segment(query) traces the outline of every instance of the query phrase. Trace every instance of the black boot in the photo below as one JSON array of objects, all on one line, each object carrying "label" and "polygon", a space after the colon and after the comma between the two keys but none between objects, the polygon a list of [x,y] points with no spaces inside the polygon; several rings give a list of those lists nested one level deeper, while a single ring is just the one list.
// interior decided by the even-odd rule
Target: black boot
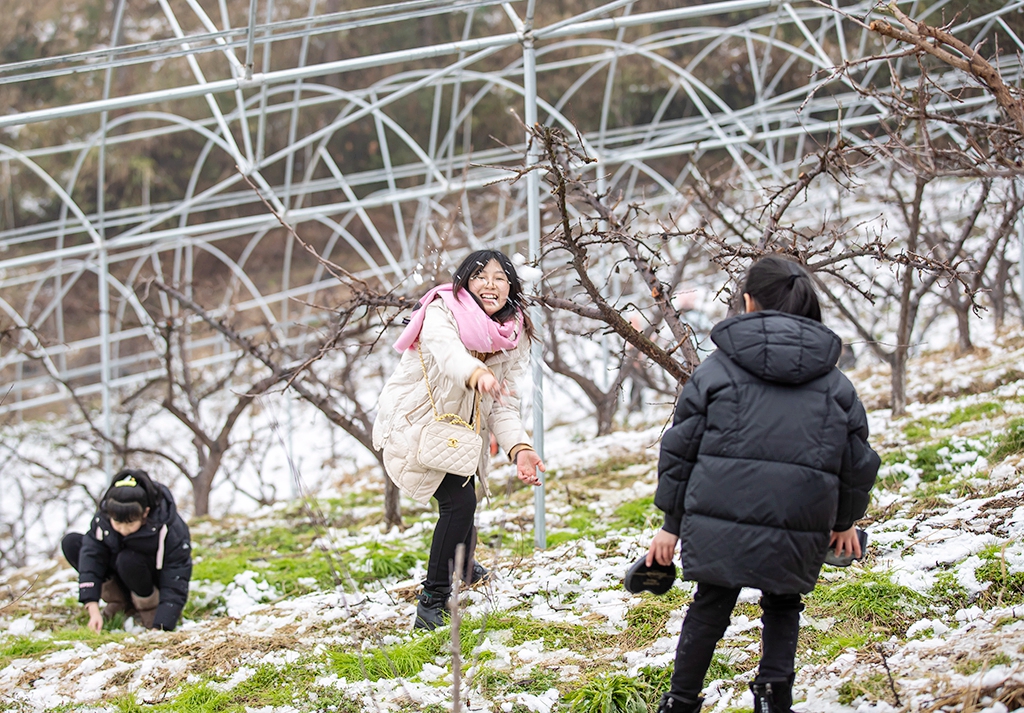
[{"label": "black boot", "polygon": [[793,676],[783,679],[757,679],[749,685],[754,697],[754,706],[753,713],[791,713]]},{"label": "black boot", "polygon": [[699,713],[704,699],[698,696],[695,700],[685,698],[675,694],[665,693],[662,696],[657,709],[657,713]]},{"label": "black boot", "polygon": [[447,615],[446,608],[449,592],[424,589],[418,596],[418,600],[414,628],[419,629],[431,630],[446,624]]}]

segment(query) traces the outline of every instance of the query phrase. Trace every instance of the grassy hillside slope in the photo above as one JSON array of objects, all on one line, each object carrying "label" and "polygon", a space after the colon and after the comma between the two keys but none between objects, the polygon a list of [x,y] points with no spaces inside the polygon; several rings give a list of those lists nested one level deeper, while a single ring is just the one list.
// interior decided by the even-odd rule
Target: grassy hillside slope
[{"label": "grassy hillside slope", "polygon": [[[643,551],[659,521],[651,502],[655,486],[657,446],[667,409],[642,426],[590,441],[556,429],[549,440],[548,550],[533,551],[531,491],[506,484],[507,470],[497,471],[490,503],[480,505],[480,559],[495,576],[462,594],[459,655],[453,658],[449,627],[431,633],[411,632],[416,585],[424,570],[434,514],[411,508],[406,531],[381,532],[379,479],[368,472],[348,479],[333,497],[264,509],[254,516],[192,523],[197,565],[184,623],[175,633],[149,632],[117,619],[97,636],[86,629],[72,570],[59,561],[16,572],[0,589],[0,709],[14,711],[358,712],[451,710],[455,674],[465,709],[511,713],[559,711],[650,711],[665,688],[681,619],[694,587],[681,581],[664,597],[630,595],[621,587],[622,572]],[[816,591],[807,598],[798,656],[795,708],[806,711],[1006,711],[1024,705],[1024,388],[1024,340],[1005,340],[958,361],[946,353],[926,355],[912,364],[911,390],[917,400],[910,416],[893,422],[884,408],[886,375],[873,367],[851,374],[871,412],[872,440],[884,463],[866,525],[871,536],[870,555],[849,570],[826,567]],[[718,711],[751,710],[748,688],[759,653],[757,592],[745,592],[707,680],[707,708]]]}]

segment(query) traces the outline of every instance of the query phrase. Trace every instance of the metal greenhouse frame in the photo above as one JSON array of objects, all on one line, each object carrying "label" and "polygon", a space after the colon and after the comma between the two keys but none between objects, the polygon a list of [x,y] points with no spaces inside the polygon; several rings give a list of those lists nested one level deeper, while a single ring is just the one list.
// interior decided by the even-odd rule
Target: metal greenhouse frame
[{"label": "metal greenhouse frame", "polygon": [[[0,369],[14,389],[0,407],[6,412],[55,405],[67,397],[66,383],[101,397],[108,416],[111,390],[140,382],[160,370],[154,326],[178,313],[173,303],[144,303],[135,290],[138,277],[156,274],[169,284],[191,286],[200,260],[214,260],[234,276],[219,308],[279,327],[282,339],[302,339],[289,325],[316,318],[314,304],[333,284],[323,269],[296,271],[295,241],[282,237],[278,219],[263,206],[261,196],[298,231],[314,228],[327,237],[319,248],[323,257],[348,256],[353,272],[390,290],[469,247],[497,245],[524,250],[536,261],[545,226],[537,171],[511,188],[495,184],[510,168],[538,161],[533,145],[502,145],[489,138],[487,110],[513,111],[529,127],[537,121],[577,133],[593,159],[597,185],[669,210],[679,199],[679,188],[699,175],[708,157],[730,162],[739,183],[753,189],[792,177],[818,138],[841,132],[858,142],[858,129],[876,124],[884,110],[833,78],[832,68],[882,48],[879,39],[846,16],[865,20],[876,12],[874,2],[727,0],[656,9],[644,0],[595,0],[587,11],[539,25],[537,0],[409,0],[360,8],[322,11],[325,0],[249,0],[247,12],[231,14],[227,1],[159,0],[147,25],[132,24],[127,0],[114,0],[112,46],[0,65],[0,87],[78,77],[82,99],[0,114],[0,310],[20,328],[21,348],[0,353]],[[178,144],[193,168],[188,182],[164,188],[175,198],[150,203],[147,173],[138,196],[108,196],[107,181],[122,157],[146,152],[154,142]],[[312,61],[312,47],[339,41],[369,27],[386,28],[403,37],[431,17],[462,28],[460,39],[326,61]],[[1002,47],[1010,80],[1024,45],[1004,19],[1024,9],[1024,0],[1017,0],[986,16],[950,28],[969,44],[999,28],[1016,46]],[[351,171],[338,144],[356,125],[373,138],[377,166]],[[117,73],[143,67],[158,79],[168,66],[189,80],[136,93],[118,91]],[[899,2],[909,15],[941,24],[960,9],[951,0]],[[708,67],[724,67],[735,77],[717,85],[749,87],[742,103],[711,86]],[[602,104],[592,115],[573,115],[573,101],[584,88],[596,86]],[[392,109],[413,100],[423,109],[418,127],[402,126]],[[650,101],[639,124],[617,119],[622,100]],[[68,300],[81,309],[83,284],[97,318],[69,325]],[[267,264],[252,265],[273,235],[280,267],[269,280]],[[196,354],[213,361],[232,358],[228,348],[196,343]],[[303,121],[311,111],[334,116],[322,126]],[[238,166],[237,172],[210,176],[215,165]],[[884,82],[875,65],[862,80]],[[659,96],[642,83],[647,76],[659,82]],[[985,115],[992,104],[981,97],[975,110]],[[59,127],[79,126],[70,140]]]}]

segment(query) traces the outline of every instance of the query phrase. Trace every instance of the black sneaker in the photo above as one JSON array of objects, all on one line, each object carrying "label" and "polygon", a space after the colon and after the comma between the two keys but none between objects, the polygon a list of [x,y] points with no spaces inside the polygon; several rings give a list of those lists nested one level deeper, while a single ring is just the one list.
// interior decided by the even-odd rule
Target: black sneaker
[{"label": "black sneaker", "polygon": [[432,630],[438,627],[446,625],[447,621],[446,605],[449,594],[445,592],[436,592],[425,589],[418,595],[418,599],[414,629]]}]

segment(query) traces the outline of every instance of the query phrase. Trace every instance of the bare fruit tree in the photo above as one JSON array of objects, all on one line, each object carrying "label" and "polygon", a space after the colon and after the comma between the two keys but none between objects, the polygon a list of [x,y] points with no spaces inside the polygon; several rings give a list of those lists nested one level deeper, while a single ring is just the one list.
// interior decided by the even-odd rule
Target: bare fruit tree
[{"label": "bare fruit tree", "polygon": [[[988,286],[1003,295],[1008,274],[1006,260],[995,262],[997,275],[987,275],[995,255],[1003,255],[1024,202],[1018,181],[1021,175],[1021,140],[1024,135],[1024,106],[1019,88],[1005,84],[1001,71],[981,54],[998,48],[972,47],[944,29],[911,19],[893,3],[886,7],[900,27],[884,20],[873,20],[868,29],[897,43],[892,52],[835,68],[835,76],[842,76],[868,100],[884,105],[890,117],[846,152],[848,160],[857,164],[856,173],[866,184],[870,173],[876,178],[863,190],[891,209],[890,244],[913,258],[896,267],[895,279],[880,290],[885,302],[896,305],[896,325],[891,340],[878,333],[868,318],[851,306],[842,290],[826,289],[829,298],[877,355],[892,367],[892,413],[900,416],[906,408],[906,364],[911,349],[920,335],[916,330],[923,305],[930,299],[952,309],[957,319],[959,351],[971,350],[970,315],[982,306],[977,296]],[[886,93],[858,82],[859,71],[868,65],[911,59],[917,63],[918,74],[913,80],[905,79]],[[961,80],[951,85],[949,67]]]},{"label": "bare fruit tree", "polygon": [[[352,280],[342,271],[337,274],[354,288],[350,299],[337,309],[338,316],[329,329],[308,340],[303,354],[290,353],[271,339],[258,342],[230,324],[230,320],[214,318],[209,312],[179,289],[154,280],[152,284],[229,341],[246,360],[253,362],[270,374],[258,383],[271,382],[292,390],[355,440],[381,464],[381,455],[372,448],[373,407],[379,390],[364,389],[365,370],[372,367],[367,357],[379,336],[374,319],[375,309],[387,306],[406,306],[405,300],[372,291],[361,282]],[[385,494],[384,521],[387,526],[401,526],[400,493],[389,478],[385,478]],[[316,365],[327,355],[331,355],[329,375],[323,376]]]}]

